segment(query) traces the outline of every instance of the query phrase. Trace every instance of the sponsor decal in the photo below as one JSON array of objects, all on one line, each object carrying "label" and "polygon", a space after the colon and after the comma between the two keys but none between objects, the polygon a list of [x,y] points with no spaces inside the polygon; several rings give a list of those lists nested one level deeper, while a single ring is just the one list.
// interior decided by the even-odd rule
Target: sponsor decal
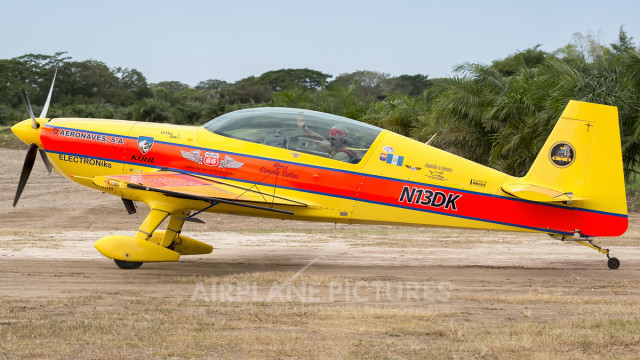
[{"label": "sponsor decal", "polygon": [[210,166],[211,167],[217,167],[220,163],[220,155],[219,153],[211,152],[205,152],[203,157],[202,160],[202,165]]},{"label": "sponsor decal", "polygon": [[394,165],[397,166],[403,166],[404,156],[401,156],[392,154],[388,154],[385,162],[388,164]]},{"label": "sponsor decal", "polygon": [[180,150],[182,157],[186,159],[194,162],[200,165],[205,165],[211,167],[217,167],[221,169],[237,169],[242,167],[245,164],[237,161],[231,157],[227,155],[225,155],[224,159],[220,160],[220,154],[215,152],[205,152],[203,157],[201,151],[197,150],[189,151],[184,151]]},{"label": "sponsor decal", "polygon": [[444,208],[445,210],[449,210],[457,211],[457,207],[456,203],[463,195],[454,193],[414,187],[404,186],[401,192],[399,199],[399,203],[415,204],[423,207],[438,208]]},{"label": "sponsor decal", "polygon": [[153,137],[143,136],[139,136],[137,141],[138,147],[141,153],[144,154],[151,150],[152,147],[154,142],[154,138]]},{"label": "sponsor decal", "polygon": [[283,177],[293,179],[299,179],[299,174],[294,171],[289,169],[289,166],[275,161],[271,168],[265,167],[261,167],[258,172],[267,176],[272,176]]},{"label": "sponsor decal", "polygon": [[388,154],[386,153],[381,153],[380,156],[380,160],[386,162]]},{"label": "sponsor decal", "polygon": [[484,188],[485,186],[486,188],[486,181],[478,180],[472,178],[470,181],[470,185]]},{"label": "sponsor decal", "polygon": [[557,167],[564,168],[570,166],[575,160],[576,155],[575,150],[572,145],[566,142],[558,142],[551,147],[549,154],[550,161]]},{"label": "sponsor decal", "polygon": [[444,176],[444,171],[442,170],[437,171],[435,170],[428,170],[428,174],[424,175],[427,177],[434,180],[444,181],[447,180]]},{"label": "sponsor decal", "polygon": [[190,161],[192,161],[198,164],[202,165],[202,159],[201,152],[198,150],[188,151],[184,151],[180,150],[182,157]]},{"label": "sponsor decal", "polygon": [[416,167],[406,164],[405,163],[405,167],[411,170],[412,171],[418,171],[422,169],[421,167]]},{"label": "sponsor decal", "polygon": [[453,172],[453,169],[448,167],[435,164],[426,163],[425,166],[427,168],[439,171],[452,172]]},{"label": "sponsor decal", "polygon": [[394,148],[390,146],[384,146],[383,149],[383,151],[387,153],[392,154],[394,153]]},{"label": "sponsor decal", "polygon": [[227,168],[234,169],[241,168],[244,164],[244,163],[236,161],[236,160],[225,154],[225,158],[220,162],[219,168]]},{"label": "sponsor decal", "polygon": [[167,136],[171,139],[179,139],[181,138],[181,134],[176,134],[170,131],[161,131],[161,133],[159,134]]},{"label": "sponsor decal", "polygon": [[145,155],[132,155],[131,158],[132,161],[135,161],[147,163],[151,163],[151,164],[155,163],[155,161],[154,157],[148,157]]},{"label": "sponsor decal", "polygon": [[72,130],[65,129],[61,129],[53,128],[53,134],[55,135],[97,142],[109,144],[124,144],[124,141],[122,137],[120,137],[102,134],[97,134],[88,132]]},{"label": "sponsor decal", "polygon": [[119,137],[111,136],[109,136],[111,145],[112,144],[122,144],[124,143],[123,138]]},{"label": "sponsor decal", "polygon": [[103,160],[96,159],[77,156],[73,155],[69,155],[59,154],[59,160],[79,164],[111,168],[112,166],[111,162]]}]

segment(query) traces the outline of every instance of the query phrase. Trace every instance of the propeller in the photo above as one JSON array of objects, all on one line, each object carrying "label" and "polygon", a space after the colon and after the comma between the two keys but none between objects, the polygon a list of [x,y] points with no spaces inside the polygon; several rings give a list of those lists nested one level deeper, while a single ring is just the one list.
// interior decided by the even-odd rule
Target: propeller
[{"label": "propeller", "polygon": [[55,71],[53,80],[47,97],[45,104],[41,113],[40,118],[46,118],[46,114],[47,114],[52,94],[58,69],[59,69],[59,66],[57,66]]},{"label": "propeller", "polygon": [[15,207],[20,197],[28,179],[33,168],[38,148],[37,145],[32,143],[29,147],[23,166],[15,198],[14,197],[13,207]]},{"label": "propeller", "polygon": [[31,104],[29,100],[28,93],[23,89],[25,88],[21,88],[21,93],[23,101],[24,102],[28,112],[32,121],[32,128],[34,129],[38,129],[39,125],[35,118],[34,114],[32,110]]},{"label": "propeller", "polygon": [[[27,152],[20,177],[18,186],[14,200],[13,205],[15,207],[23,191],[34,165],[37,154],[39,152],[49,174],[52,172],[52,166],[47,157],[45,149],[40,149],[37,144],[31,143]],[[31,127],[36,131],[40,126],[35,117],[29,100],[28,93],[23,89],[21,89],[21,94],[31,120]],[[52,83],[43,109],[40,118],[45,118],[48,111],[49,106],[54,86],[56,76],[57,76],[58,67],[57,66]]]}]

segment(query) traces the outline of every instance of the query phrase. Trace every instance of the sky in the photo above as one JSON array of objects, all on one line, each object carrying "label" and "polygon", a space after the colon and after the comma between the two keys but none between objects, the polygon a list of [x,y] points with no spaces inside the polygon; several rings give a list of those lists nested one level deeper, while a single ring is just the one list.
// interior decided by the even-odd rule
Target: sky
[{"label": "sky", "polygon": [[110,67],[137,69],[152,83],[163,81],[179,81],[192,86],[206,79],[220,79],[231,83],[250,76],[258,76],[267,71],[289,68],[307,68],[335,76],[360,70],[378,71],[392,76],[422,74],[434,78],[451,76],[454,66],[467,62],[486,64],[540,44],[542,50],[551,52],[572,42],[574,33],[589,34],[604,45],[616,42],[621,25],[637,46],[640,42],[640,1],[604,0],[563,1],[559,0],[511,1],[324,0],[320,1],[290,0],[229,0],[225,1],[183,0],[177,1],[155,0],[101,1],[79,0],[0,0],[0,59],[8,59],[31,53],[50,55],[63,51],[75,61],[98,60]]}]

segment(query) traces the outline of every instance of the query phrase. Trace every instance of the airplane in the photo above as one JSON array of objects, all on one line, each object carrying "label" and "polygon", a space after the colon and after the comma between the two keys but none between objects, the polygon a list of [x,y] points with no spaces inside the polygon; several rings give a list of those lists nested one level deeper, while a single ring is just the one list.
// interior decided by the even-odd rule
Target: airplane
[{"label": "airplane", "polygon": [[[423,143],[365,123],[339,116],[305,109],[281,108],[252,108],[224,114],[199,127],[108,119],[50,118],[46,116],[54,86],[53,82],[42,113],[38,119],[34,116],[27,92],[21,90],[30,118],[11,127],[16,136],[29,145],[14,202],[15,207],[23,191],[38,152],[48,168],[81,185],[121,198],[128,214],[137,212],[136,201],[149,206],[149,212],[134,236],[110,235],[95,241],[96,249],[123,269],[137,269],[145,262],[177,262],[181,256],[212,253],[213,247],[181,233],[185,221],[202,222],[200,215],[205,212],[349,224],[377,224],[478,229],[543,233],[563,241],[574,241],[606,254],[609,269],[619,269],[620,261],[603,248],[593,243],[593,238],[619,236],[627,230],[628,222],[617,107],[571,100],[567,105],[527,174],[522,177],[514,177]],[[165,229],[159,227],[168,219]]]}]

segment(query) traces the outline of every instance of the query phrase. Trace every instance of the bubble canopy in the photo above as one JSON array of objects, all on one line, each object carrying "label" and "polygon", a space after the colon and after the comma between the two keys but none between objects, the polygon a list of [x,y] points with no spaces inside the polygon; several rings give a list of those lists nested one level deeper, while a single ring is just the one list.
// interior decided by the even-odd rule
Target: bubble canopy
[{"label": "bubble canopy", "polygon": [[[213,133],[227,137],[275,147],[298,151],[319,156],[330,157],[323,143],[327,144],[331,129],[336,128],[346,129],[347,135],[346,143],[350,150],[357,154],[358,160],[363,157],[382,130],[378,127],[336,115],[310,110],[291,108],[270,108],[253,108],[231,112],[220,116],[205,124],[204,128]],[[306,124],[306,129],[301,128],[300,123]]]}]

